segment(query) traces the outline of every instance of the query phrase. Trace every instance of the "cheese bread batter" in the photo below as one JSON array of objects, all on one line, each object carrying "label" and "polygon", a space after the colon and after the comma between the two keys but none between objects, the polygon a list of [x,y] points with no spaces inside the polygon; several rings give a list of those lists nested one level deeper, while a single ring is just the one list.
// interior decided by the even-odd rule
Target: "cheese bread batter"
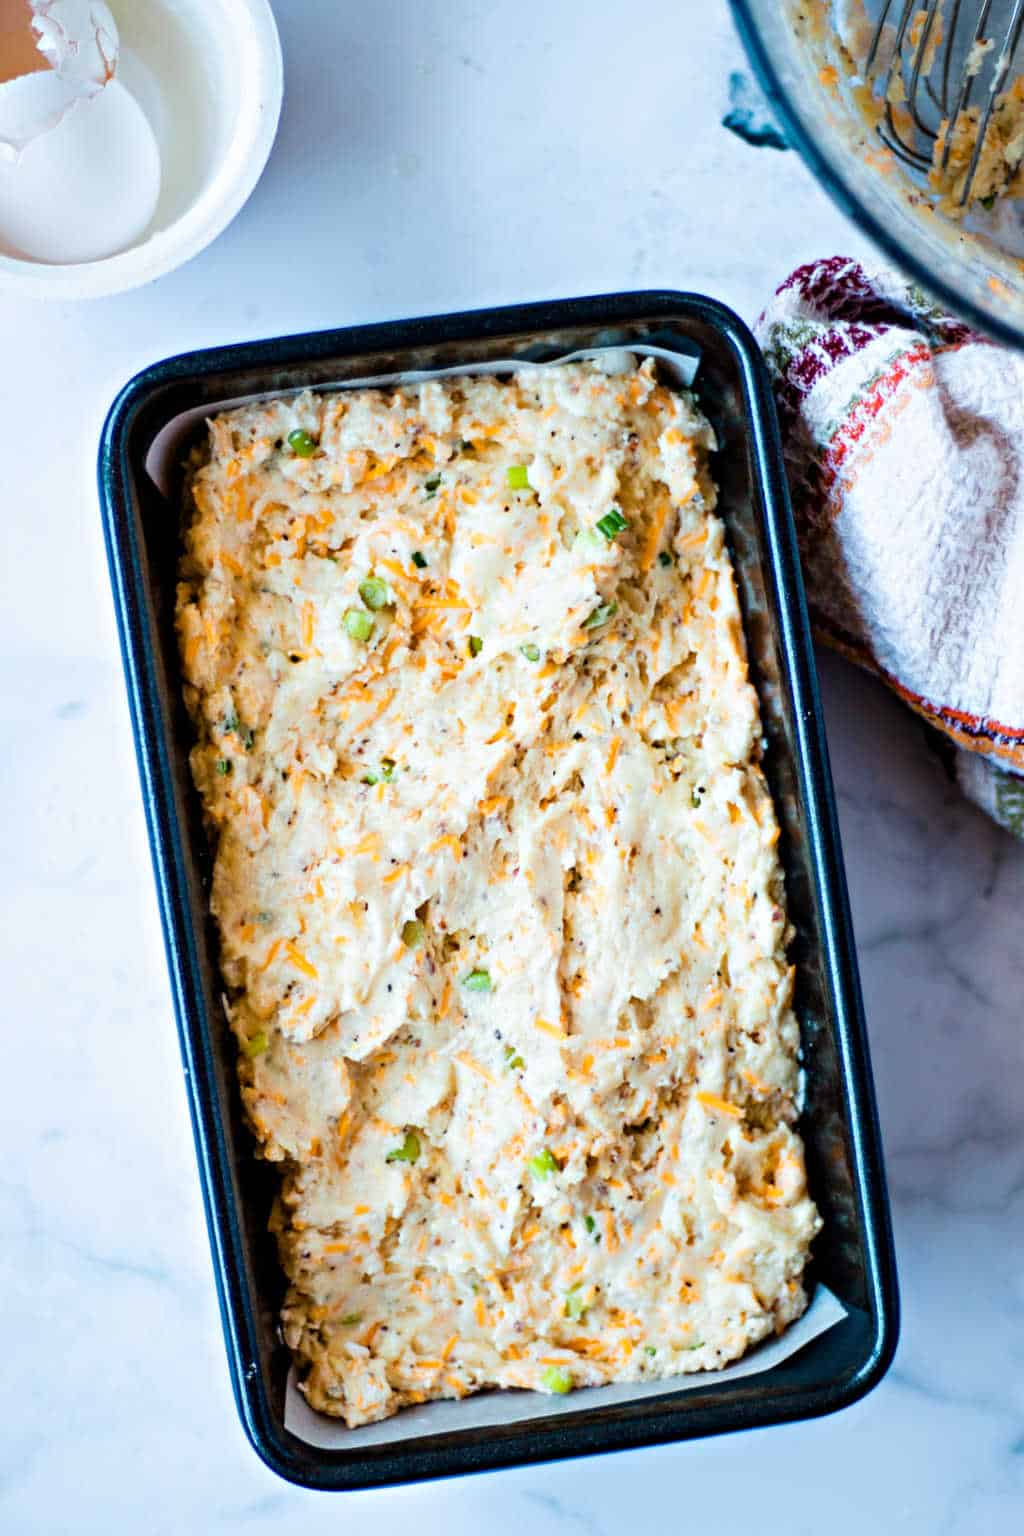
[{"label": "cheese bread batter", "polygon": [[310,1404],[357,1426],[422,1401],[498,1386],[554,1391],[717,1368],[796,1318],[807,1304],[801,1278],[818,1219],[808,1195],[796,1116],[798,1049],[776,819],[758,762],[761,732],[731,568],[706,461],[715,437],[691,396],[659,384],[653,364],[621,355],[603,362],[266,401],[218,415],[191,466],[177,617],[188,704],[198,734],[191,763],[216,852],[212,899],[245,1105],[263,1156],[283,1164],[275,1227],[290,1285],[282,1320]]}]

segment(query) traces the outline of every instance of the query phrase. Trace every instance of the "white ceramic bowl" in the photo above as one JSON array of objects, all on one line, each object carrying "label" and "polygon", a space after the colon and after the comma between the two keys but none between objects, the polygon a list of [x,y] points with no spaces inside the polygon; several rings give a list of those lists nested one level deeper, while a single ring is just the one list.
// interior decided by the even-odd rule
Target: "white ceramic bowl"
[{"label": "white ceramic bowl", "polygon": [[278,32],[268,0],[108,0],[117,22],[121,40],[118,77],[140,104],[156,136],[162,163],[161,190],[153,218],[141,237],[124,251],[101,259],[65,264],[47,263],[0,254],[0,289],[62,300],[108,295],[142,285],[182,265],[212,241],[236,215],[252,191],[266,163],[276,132],[282,98],[282,60]]}]

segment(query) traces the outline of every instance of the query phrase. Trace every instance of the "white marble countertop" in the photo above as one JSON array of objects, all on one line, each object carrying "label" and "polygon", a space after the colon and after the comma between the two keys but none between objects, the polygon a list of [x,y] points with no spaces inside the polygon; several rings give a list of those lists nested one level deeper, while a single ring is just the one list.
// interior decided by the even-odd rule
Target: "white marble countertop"
[{"label": "white marble countertop", "polygon": [[903,1341],[890,1376],[864,1403],[826,1420],[704,1442],[365,1495],[307,1495],[266,1472],[245,1441],[230,1398],[92,482],[98,428],[115,389],[140,366],[175,350],[275,333],[541,297],[660,285],[708,290],[750,317],[794,263],[838,251],[870,255],[791,154],[750,147],[721,127],[730,71],[745,68],[723,4],[686,0],[525,7],[480,0],[379,0],[372,6],[279,0],[287,69],[285,117],[268,172],[232,229],[186,269],[138,293],[79,307],[47,307],[0,296],[5,434],[0,575],[0,851],[6,1056],[0,1210],[3,1328],[0,1530],[6,1533],[305,1533],[313,1521],[370,1521],[376,1532],[560,1536],[706,1528],[721,1536],[742,1532],[975,1536],[1024,1524],[1024,1207],[1023,850],[957,799],[922,746],[916,723],[877,687],[829,658],[822,674],[892,1188],[904,1307]]}]

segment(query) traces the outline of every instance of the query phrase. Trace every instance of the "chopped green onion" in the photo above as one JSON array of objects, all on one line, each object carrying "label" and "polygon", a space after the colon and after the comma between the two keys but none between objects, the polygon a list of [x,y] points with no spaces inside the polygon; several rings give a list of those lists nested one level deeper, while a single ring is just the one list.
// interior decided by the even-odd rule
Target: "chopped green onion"
[{"label": "chopped green onion", "polygon": [[596,528],[607,541],[611,542],[619,532],[623,531],[629,526],[627,520],[617,508],[613,507],[601,518],[596,523]]},{"label": "chopped green onion", "polygon": [[582,1293],[582,1283],[577,1283],[570,1288],[566,1295],[564,1311],[564,1315],[572,1321],[580,1321],[587,1309],[587,1303]]},{"label": "chopped green onion", "polygon": [[996,200],[996,194],[992,193],[985,197],[979,199],[981,206],[988,210],[992,209]]},{"label": "chopped green onion", "polygon": [[605,624],[614,616],[618,609],[617,602],[600,604],[583,622],[582,628],[596,628]]},{"label": "chopped green onion", "polygon": [[505,1064],[507,1070],[521,1070],[525,1068],[525,1062],[522,1056],[516,1052],[515,1047],[508,1045],[505,1048]]},{"label": "chopped green onion", "polygon": [[695,1341],[688,1346],[688,1350],[691,1352],[699,1349],[703,1347],[704,1341],[699,1339]]},{"label": "chopped green onion", "polygon": [[419,569],[423,569],[427,567],[427,561],[424,555],[419,551],[414,551],[411,557],[412,563]]},{"label": "chopped green onion", "polygon": [[559,1171],[559,1166],[551,1150],[545,1147],[541,1152],[528,1158],[527,1165],[531,1172],[539,1179],[545,1180],[554,1173]]},{"label": "chopped green onion", "polygon": [[540,657],[540,652],[538,647],[532,643],[527,643],[520,646],[520,651],[526,659],[532,662],[537,662]]},{"label": "chopped green onion", "polygon": [[401,934],[403,944],[410,949],[416,949],[422,945],[425,935],[424,925],[420,920],[410,919],[404,923]]},{"label": "chopped green onion", "polygon": [[427,499],[433,498],[441,484],[441,478],[440,474],[435,474],[427,479],[424,483],[424,489]]},{"label": "chopped green onion", "polygon": [[468,973],[463,980],[463,984],[468,991],[483,993],[492,991],[492,981],[488,970],[476,969]]},{"label": "chopped green onion", "polygon": [[364,775],[361,780],[362,783],[370,786],[374,786],[379,782],[378,775],[371,771]]},{"label": "chopped green onion", "polygon": [[552,1365],[545,1368],[541,1375],[541,1383],[547,1391],[560,1395],[565,1395],[571,1392],[573,1388],[572,1376],[568,1370],[559,1366]]},{"label": "chopped green onion", "polygon": [[261,1031],[250,1038],[244,1043],[243,1049],[248,1057],[254,1058],[266,1052],[269,1046],[269,1041],[266,1033]]},{"label": "chopped green onion", "polygon": [[480,654],[483,647],[483,642],[481,637],[473,635],[468,636],[468,646],[470,655],[474,657]]},{"label": "chopped green onion", "polygon": [[374,620],[371,614],[363,610],[347,609],[344,615],[344,626],[349,636],[354,640],[365,643],[370,637],[374,628]]},{"label": "chopped green onion", "polygon": [[667,551],[661,551],[658,556],[660,565],[664,567],[669,567],[672,563],[672,555]]},{"label": "chopped green onion", "polygon": [[231,773],[232,767],[230,760],[222,758],[217,761],[216,770],[219,775],[225,776]]},{"label": "chopped green onion", "polygon": [[586,1230],[593,1238],[595,1242],[600,1242],[600,1234],[597,1230],[597,1224],[595,1218],[589,1213],[584,1216],[584,1223]]},{"label": "chopped green onion", "polygon": [[419,1139],[414,1130],[407,1130],[402,1143],[400,1147],[392,1149],[386,1156],[385,1161],[389,1163],[398,1162],[407,1162],[413,1164],[419,1159],[421,1150]]},{"label": "chopped green onion", "polygon": [[294,455],[303,458],[309,458],[315,454],[317,447],[316,440],[304,429],[300,428],[294,430],[288,434],[287,441]]},{"label": "chopped green onion", "polygon": [[656,1355],[657,1351],[656,1347],[648,1344],[645,1348],[645,1353],[649,1356],[653,1357]]},{"label": "chopped green onion", "polygon": [[702,801],[702,796],[704,792],[703,786],[699,786],[694,788],[691,794],[691,804],[694,809],[700,808]]},{"label": "chopped green onion", "polygon": [[375,576],[368,576],[359,585],[359,594],[368,609],[378,611],[388,603],[388,595],[387,586],[384,580]]},{"label": "chopped green onion", "polygon": [[386,783],[391,783],[394,778],[396,762],[388,757],[381,760],[381,779]]},{"label": "chopped green onion", "polygon": [[513,490],[523,490],[531,488],[527,466],[521,465],[512,465],[507,468],[507,479],[508,487]]},{"label": "chopped green onion", "polygon": [[233,711],[224,718],[222,725],[223,732],[234,733],[238,732],[240,723],[237,712]]},{"label": "chopped green onion", "polygon": [[364,1314],[357,1312],[345,1314],[340,1320],[342,1326],[352,1326],[361,1322]]}]

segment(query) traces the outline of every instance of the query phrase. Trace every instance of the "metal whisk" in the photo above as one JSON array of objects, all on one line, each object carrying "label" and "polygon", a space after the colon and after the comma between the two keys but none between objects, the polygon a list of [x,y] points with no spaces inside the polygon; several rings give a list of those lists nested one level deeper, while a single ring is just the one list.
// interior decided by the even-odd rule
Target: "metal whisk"
[{"label": "metal whisk", "polygon": [[[865,69],[865,78],[882,89],[886,114],[878,133],[891,151],[914,169],[926,173],[932,166],[934,146],[944,122],[948,123],[939,168],[945,174],[951,153],[954,127],[963,112],[969,109],[980,81],[985,96],[971,158],[959,200],[961,208],[967,204],[997,99],[1005,86],[1024,25],[1024,0],[997,5],[998,16],[992,18],[993,0],[952,0],[946,17],[944,0],[882,0],[881,12],[873,34]],[[917,134],[909,140],[898,122],[889,95],[892,82],[901,78],[910,121]],[[892,50],[882,57],[887,25],[895,30]]]}]

